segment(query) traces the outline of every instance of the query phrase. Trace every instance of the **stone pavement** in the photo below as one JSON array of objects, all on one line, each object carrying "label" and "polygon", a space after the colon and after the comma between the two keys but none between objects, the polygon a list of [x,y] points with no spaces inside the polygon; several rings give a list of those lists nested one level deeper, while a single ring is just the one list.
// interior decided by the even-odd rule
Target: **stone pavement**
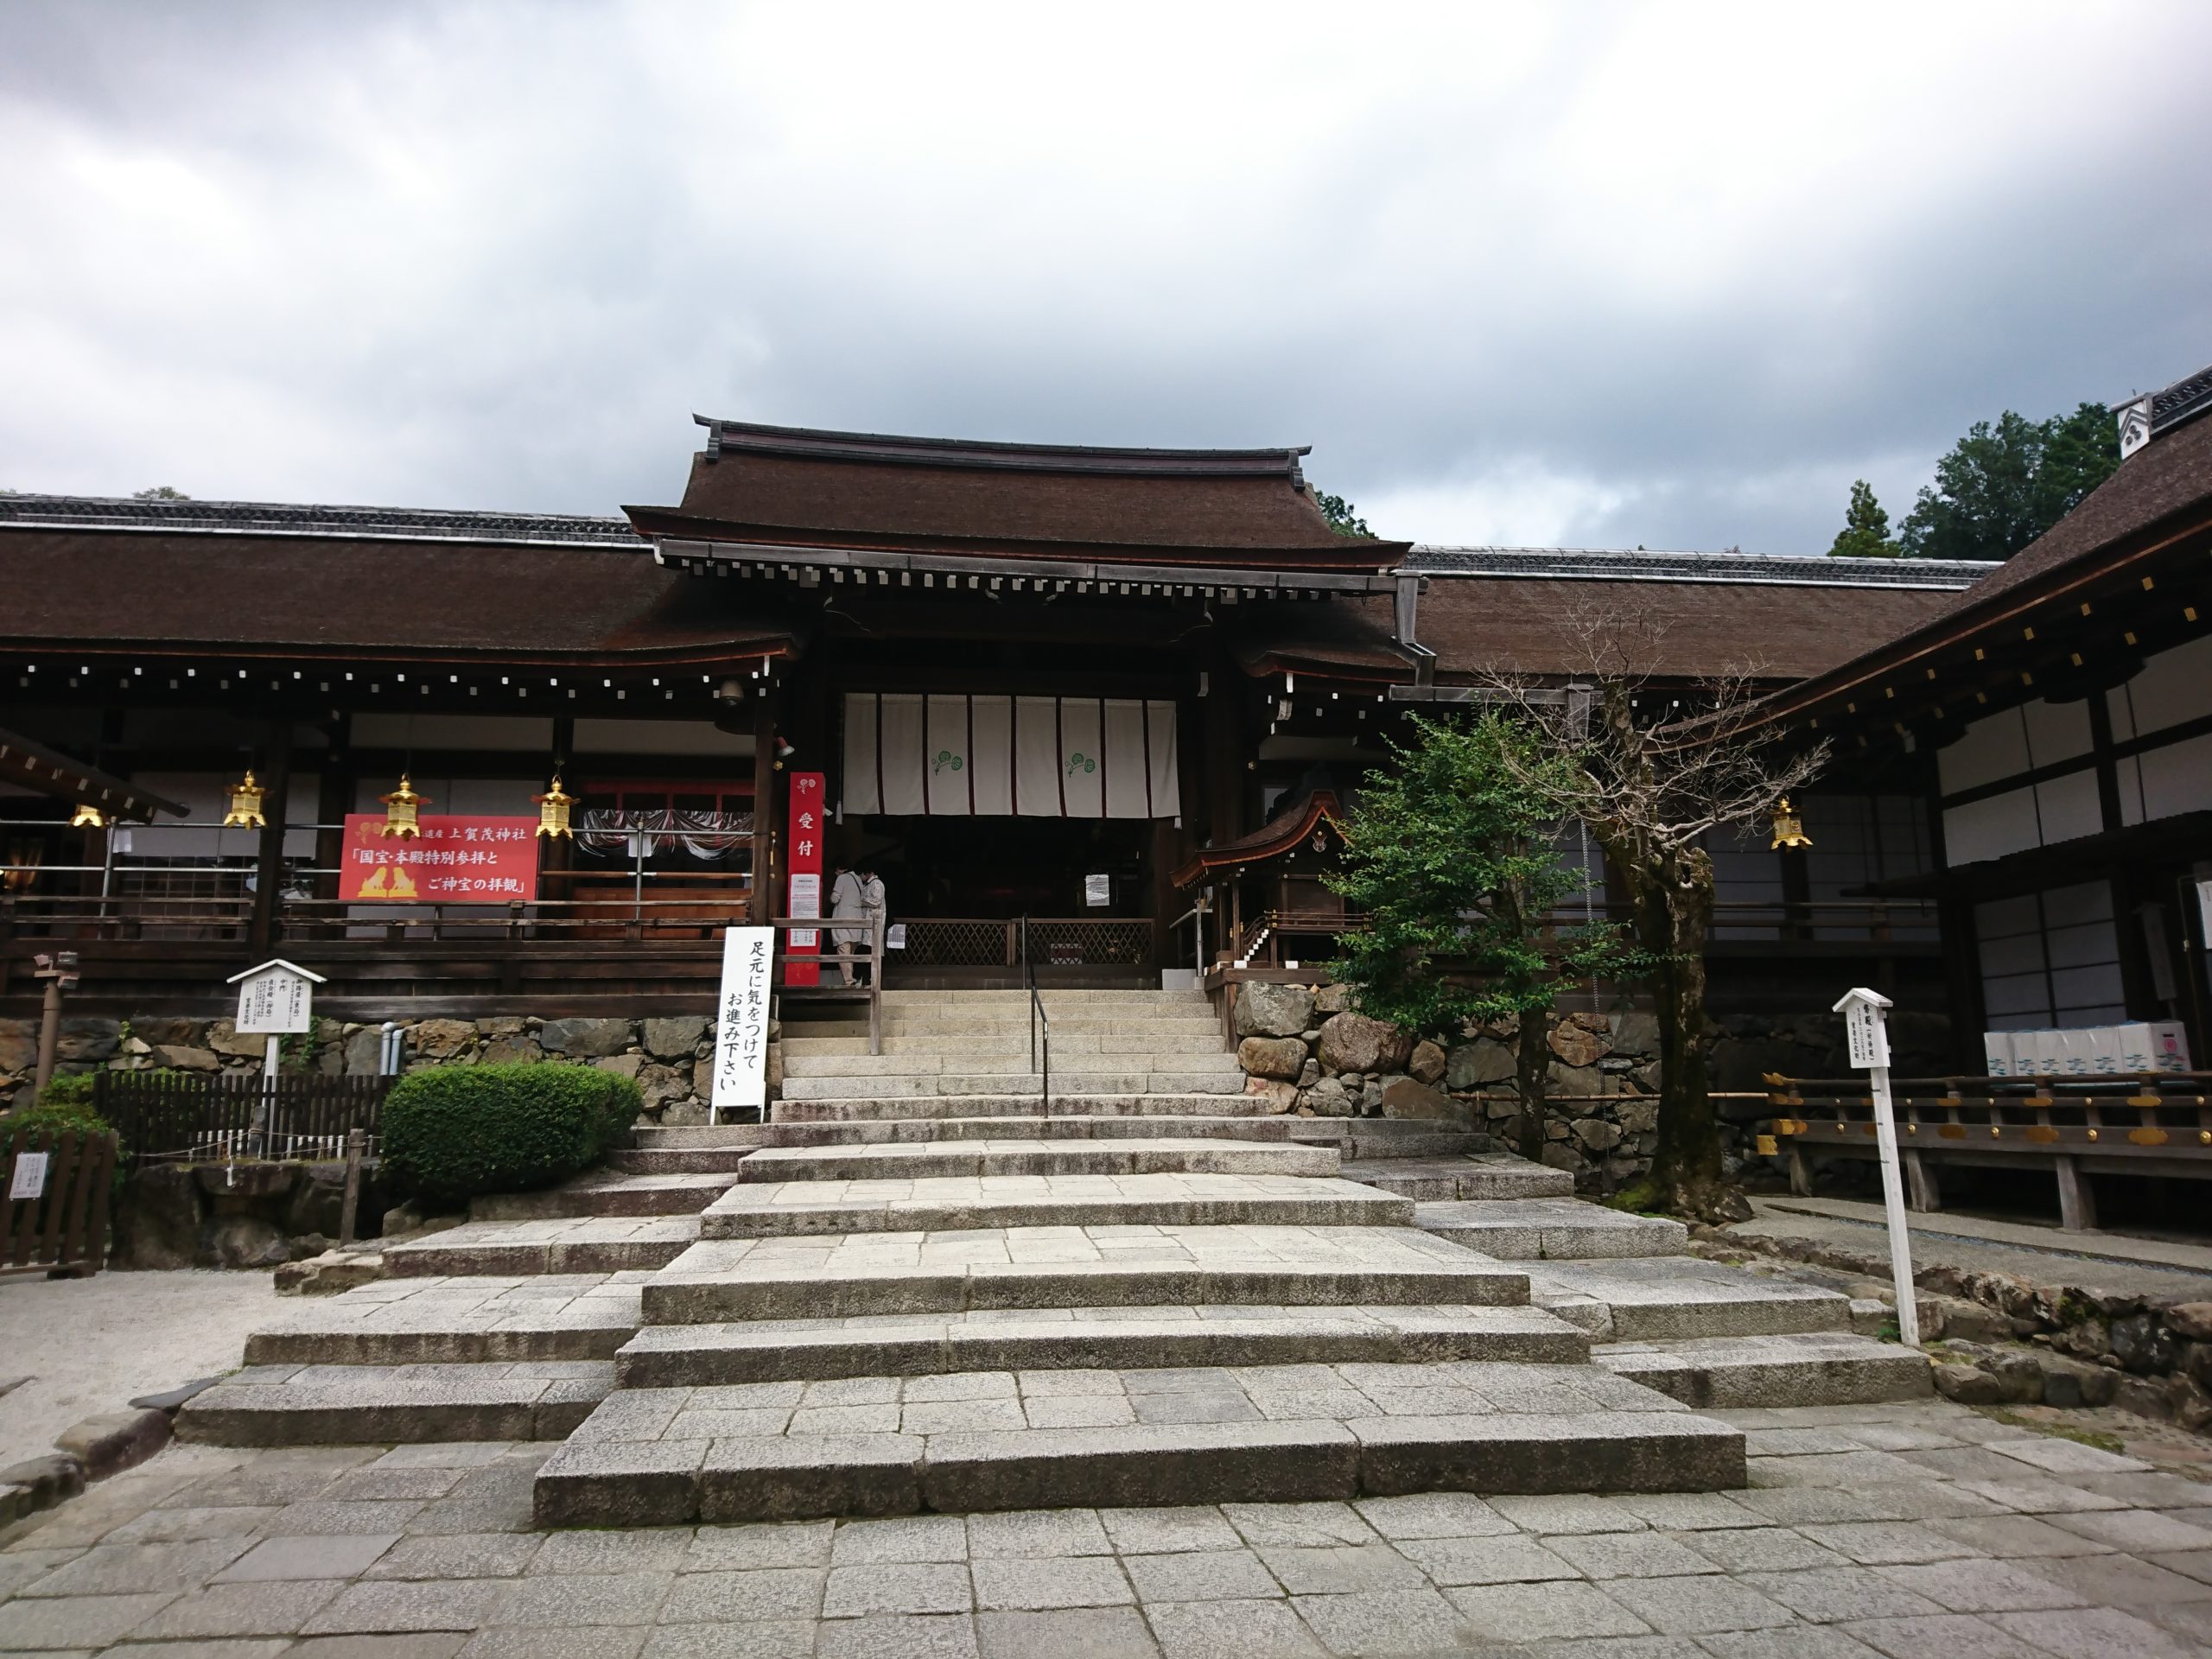
[{"label": "stone pavement", "polygon": [[[1939,1265],[2016,1274],[2033,1283],[2069,1285],[2109,1294],[2182,1301],[2212,1300],[2212,1245],[2130,1237],[2110,1232],[2066,1233],[2058,1230],[1940,1211],[1908,1215],[1916,1269]],[[1882,1205],[1835,1198],[1754,1198],[1755,1217],[1726,1230],[1746,1237],[1785,1236],[1808,1238],[1879,1255],[1887,1249]]]},{"label": "stone pavement", "polygon": [[1262,1659],[1510,1651],[1571,1659],[2170,1659],[2212,1652],[2212,1487],[2066,1440],[2043,1436],[1933,1402],[1722,1413],[1749,1438],[1748,1487],[1689,1494],[1478,1498],[1453,1491],[1338,1502],[1071,1510],[578,1532],[533,1529],[532,1480],[550,1446],[499,1443],[242,1450],[181,1446],[0,1535],[0,1652],[178,1659],[687,1659],[698,1656],[957,1656]]}]

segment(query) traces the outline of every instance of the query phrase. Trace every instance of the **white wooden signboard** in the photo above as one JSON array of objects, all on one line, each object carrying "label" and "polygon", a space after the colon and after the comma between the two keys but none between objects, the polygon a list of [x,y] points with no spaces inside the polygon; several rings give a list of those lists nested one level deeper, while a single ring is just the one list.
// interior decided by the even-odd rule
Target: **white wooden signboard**
[{"label": "white wooden signboard", "polygon": [[1847,992],[1833,1010],[1845,1017],[1850,1065],[1869,1071],[1888,1229],[1900,1337],[1908,1346],[1919,1347],[1916,1283],[1913,1273],[1889,1076],[1890,1053],[1885,1014],[1893,1003],[1878,992],[1860,986]]},{"label": "white wooden signboard", "polygon": [[42,1198],[47,1184],[50,1154],[44,1153],[19,1153],[16,1158],[8,1194],[9,1201],[34,1201]]},{"label": "white wooden signboard", "polygon": [[276,1035],[306,1032],[311,1028],[313,986],[325,982],[323,976],[279,958],[234,976],[230,982],[239,988],[235,1028],[239,1034]]},{"label": "white wooden signboard", "polygon": [[717,1018],[716,1052],[709,1106],[710,1121],[717,1121],[723,1109],[766,1109],[766,1065],[774,955],[774,929],[765,927],[727,928]]}]

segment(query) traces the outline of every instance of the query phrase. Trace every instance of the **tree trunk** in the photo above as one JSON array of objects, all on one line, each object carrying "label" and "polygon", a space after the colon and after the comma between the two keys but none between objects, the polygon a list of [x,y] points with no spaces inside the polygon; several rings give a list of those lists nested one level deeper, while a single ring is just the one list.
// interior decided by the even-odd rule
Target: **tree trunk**
[{"label": "tree trunk", "polygon": [[1552,1021],[1548,1010],[1525,1010],[1519,1015],[1516,1063],[1516,1085],[1522,1104],[1518,1124],[1520,1155],[1533,1161],[1541,1160],[1545,1143],[1548,1116],[1546,1086],[1549,1052],[1547,1036]]},{"label": "tree trunk", "polygon": [[1665,951],[1653,984],[1662,1058],[1656,1146],[1649,1179],[1662,1204],[1676,1213],[1710,1221],[1736,1218],[1740,1205],[1724,1183],[1719,1118],[1709,1092],[1704,950],[1714,900],[1709,855],[1694,847],[1671,857],[1662,872],[1644,872],[1637,899],[1638,929],[1648,945],[1657,944]]}]

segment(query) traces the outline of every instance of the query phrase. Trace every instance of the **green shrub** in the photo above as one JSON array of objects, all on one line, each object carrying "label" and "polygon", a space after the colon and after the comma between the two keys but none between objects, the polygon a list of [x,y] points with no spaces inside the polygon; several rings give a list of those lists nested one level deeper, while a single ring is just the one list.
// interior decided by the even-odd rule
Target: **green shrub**
[{"label": "green shrub", "polygon": [[43,1132],[73,1130],[99,1134],[108,1133],[111,1126],[98,1115],[93,1106],[93,1077],[89,1074],[56,1074],[35,1103],[0,1116],[0,1141],[17,1131],[29,1128]]},{"label": "green shrub", "polygon": [[552,1184],[593,1165],[634,1121],[642,1103],[634,1081],[595,1068],[557,1063],[520,1063],[430,1069],[409,1074],[394,1085],[384,1106],[381,1136],[384,1166],[398,1189],[435,1205],[458,1205],[478,1194],[529,1189]]}]

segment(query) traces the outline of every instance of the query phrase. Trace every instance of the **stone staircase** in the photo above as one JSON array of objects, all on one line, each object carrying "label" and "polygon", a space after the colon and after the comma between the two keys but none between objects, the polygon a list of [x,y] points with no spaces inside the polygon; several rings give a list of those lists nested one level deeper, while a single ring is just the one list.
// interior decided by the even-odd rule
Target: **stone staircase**
[{"label": "stone staircase", "polygon": [[785,1096],[765,1124],[645,1130],[613,1168],[545,1192],[482,1201],[469,1224],[387,1249],[387,1279],[300,1308],[249,1342],[246,1367],[180,1414],[181,1437],[243,1444],[493,1438],[565,1439],[537,1477],[537,1511],[547,1524],[622,1525],[965,1509],[1333,1497],[1419,1491],[1705,1490],[1742,1483],[1743,1437],[1689,1408],[1890,1399],[1928,1391],[1922,1357],[1854,1335],[1841,1297],[1684,1257],[1680,1226],[1577,1203],[1562,1173],[1480,1152],[1482,1138],[1428,1126],[1268,1116],[1222,1050],[1218,1023],[1195,993],[1054,992],[1051,1106],[1029,1070],[1027,995],[986,992],[887,993],[884,1055],[841,1020],[786,1027]]}]

